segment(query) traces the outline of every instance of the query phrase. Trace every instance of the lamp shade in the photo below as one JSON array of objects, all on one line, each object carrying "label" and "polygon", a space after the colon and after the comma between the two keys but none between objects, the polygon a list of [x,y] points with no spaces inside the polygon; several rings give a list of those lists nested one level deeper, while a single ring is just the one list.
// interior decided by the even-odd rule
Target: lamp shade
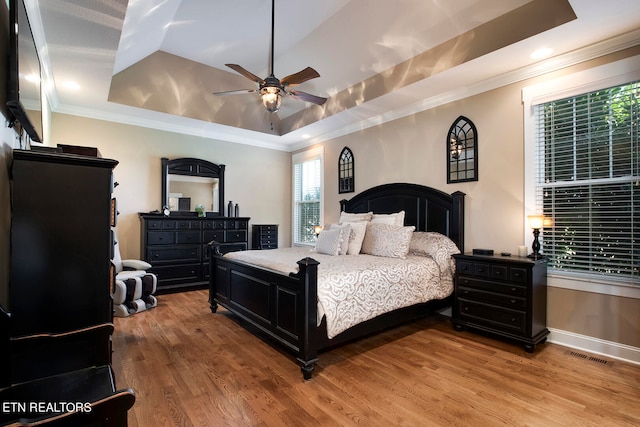
[{"label": "lamp shade", "polygon": [[528,215],[528,219],[529,225],[532,229],[539,229],[543,227],[544,221],[544,215],[536,214],[538,215]]},{"label": "lamp shade", "polygon": [[318,235],[323,230],[323,226],[319,225],[315,225],[317,226],[314,226],[314,234]]}]

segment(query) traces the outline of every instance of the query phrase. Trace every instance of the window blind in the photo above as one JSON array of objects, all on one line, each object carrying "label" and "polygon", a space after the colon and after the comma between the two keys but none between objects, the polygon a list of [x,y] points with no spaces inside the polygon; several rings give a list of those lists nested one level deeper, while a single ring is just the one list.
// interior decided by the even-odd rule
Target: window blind
[{"label": "window blind", "polygon": [[321,225],[322,166],[322,157],[320,152],[309,156],[294,158],[293,169],[293,245],[299,245],[301,244],[306,245],[315,244],[314,226]]},{"label": "window blind", "polygon": [[534,106],[536,150],[536,209],[552,219],[553,224],[543,229],[543,253],[550,257],[550,270],[575,274],[596,275],[640,285],[640,176],[639,115],[640,81],[539,104]]}]

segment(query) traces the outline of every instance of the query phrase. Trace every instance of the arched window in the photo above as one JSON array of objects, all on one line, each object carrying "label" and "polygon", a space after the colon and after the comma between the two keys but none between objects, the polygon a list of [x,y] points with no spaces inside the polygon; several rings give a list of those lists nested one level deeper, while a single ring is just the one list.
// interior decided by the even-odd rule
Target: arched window
[{"label": "arched window", "polygon": [[354,159],[352,151],[348,147],[344,147],[340,154],[338,166],[339,180],[339,193],[355,192],[354,175]]},{"label": "arched window", "polygon": [[465,182],[478,180],[478,152],[477,145],[478,139],[476,127],[468,118],[460,115],[454,122],[449,130],[446,143],[447,147],[447,183]]}]

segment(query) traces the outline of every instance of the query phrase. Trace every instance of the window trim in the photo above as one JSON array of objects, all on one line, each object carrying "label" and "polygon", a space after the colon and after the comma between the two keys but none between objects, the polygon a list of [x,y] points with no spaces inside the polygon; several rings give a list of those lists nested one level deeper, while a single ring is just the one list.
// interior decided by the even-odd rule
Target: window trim
[{"label": "window trim", "polygon": [[[640,55],[638,55],[534,85],[523,88],[522,94],[524,125],[524,209],[523,224],[527,224],[526,219],[527,215],[536,213],[536,180],[535,160],[536,149],[534,105],[579,95],[608,87],[621,85],[636,80],[640,80]],[[575,273],[548,273],[548,285],[553,287],[640,299],[640,287],[624,283],[616,283],[603,278]],[[532,243],[533,237],[531,230],[524,226],[524,240],[529,247]]]},{"label": "window trim", "polygon": [[296,153],[292,155],[291,172],[291,183],[292,187],[291,200],[291,230],[290,228],[292,246],[303,247],[309,247],[313,245],[299,243],[295,243],[295,211],[296,207],[295,194],[295,165],[301,163],[319,158],[321,166],[320,171],[320,225],[324,224],[324,147],[317,147],[302,152]]}]

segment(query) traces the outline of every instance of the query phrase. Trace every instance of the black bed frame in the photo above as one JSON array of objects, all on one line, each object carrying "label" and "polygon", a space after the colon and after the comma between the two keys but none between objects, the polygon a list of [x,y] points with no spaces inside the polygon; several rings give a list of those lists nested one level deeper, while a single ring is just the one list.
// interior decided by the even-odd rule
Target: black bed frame
[{"label": "black bed frame", "polygon": [[[224,258],[220,252],[218,242],[211,242],[209,304],[214,314],[219,304],[256,328],[274,344],[281,345],[295,353],[305,380],[311,379],[320,350],[377,332],[423,316],[451,305],[451,297],[396,310],[350,328],[332,339],[327,338],[325,321],[317,327],[317,261],[309,257],[298,261],[299,273],[287,275],[271,270]],[[405,225],[415,225],[417,231],[435,231],[449,236],[463,253],[464,249],[464,193],[458,191],[450,195],[439,190],[415,184],[395,183],[370,188],[350,199],[340,201],[341,212],[372,212],[381,214],[405,211]]]}]

